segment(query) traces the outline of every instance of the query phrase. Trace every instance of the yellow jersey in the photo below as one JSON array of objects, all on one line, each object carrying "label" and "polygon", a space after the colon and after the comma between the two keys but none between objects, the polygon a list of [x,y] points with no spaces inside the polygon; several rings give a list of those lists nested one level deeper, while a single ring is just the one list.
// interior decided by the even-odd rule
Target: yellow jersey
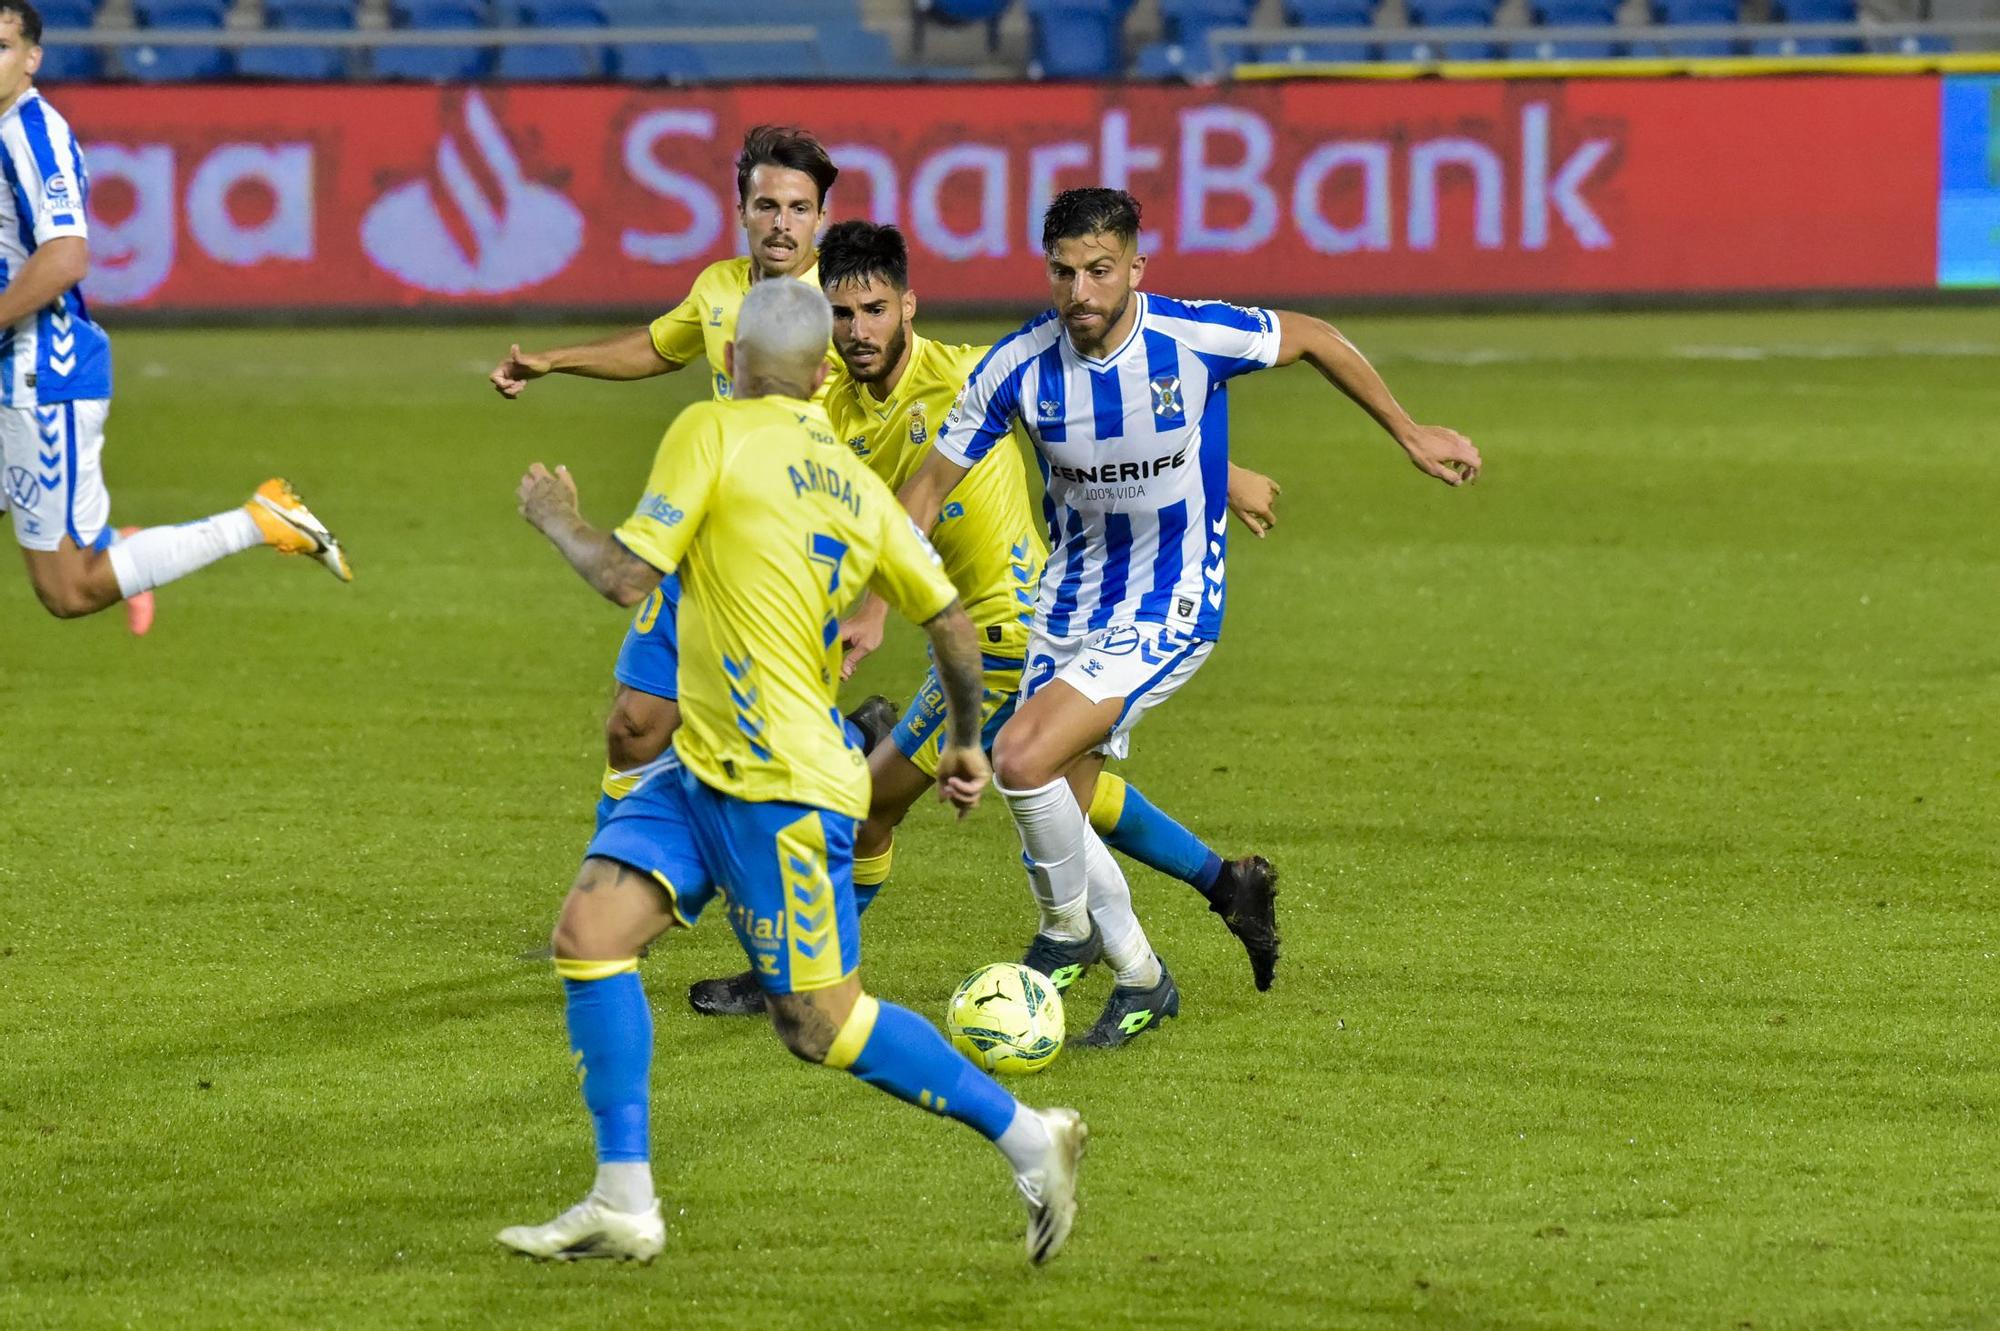
[{"label": "yellow jersey", "polygon": [[[1017,449],[996,448],[975,464],[942,505],[939,522],[930,537],[973,622],[981,629],[982,648],[988,655],[1021,658],[1026,654],[1027,626],[1048,552],[1044,537],[1032,515],[1023,460]],[[894,492],[913,476],[930,452],[932,437],[988,348],[944,344],[913,334],[906,369],[888,400],[879,400],[841,367],[829,378],[824,404],[837,436]]]},{"label": "yellow jersey", "polygon": [[958,594],[887,485],[841,447],[820,407],[795,398],[770,397],[701,403],[684,410],[665,434],[637,511],[614,533],[623,546],[664,574],[678,570],[681,578],[679,691],[682,722],[673,741],[683,763],[709,787],[741,800],[794,802],[862,818],[869,812],[870,781],[864,753],[848,744],[835,700],[842,656],[838,617],[867,588],[913,621],[927,621],[951,605]]},{"label": "yellow jersey", "polygon": [[[754,280],[750,258],[745,257],[714,262],[700,273],[683,301],[648,326],[654,348],[662,358],[685,366],[704,359],[711,370],[711,391],[713,399],[730,399],[734,384],[725,366],[724,347],[733,340],[741,305]],[[818,287],[817,262],[799,278],[812,286]],[[839,363],[830,345],[828,358],[831,363]],[[823,401],[824,386],[813,400]]]}]

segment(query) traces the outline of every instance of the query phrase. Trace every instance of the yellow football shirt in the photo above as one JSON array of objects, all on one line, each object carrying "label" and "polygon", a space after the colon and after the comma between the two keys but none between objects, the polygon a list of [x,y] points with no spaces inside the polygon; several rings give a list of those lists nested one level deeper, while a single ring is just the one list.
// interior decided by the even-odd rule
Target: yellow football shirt
[{"label": "yellow football shirt", "polygon": [[[711,370],[711,394],[716,399],[730,399],[734,385],[725,368],[724,346],[733,339],[742,302],[753,283],[751,261],[746,257],[715,262],[699,274],[684,301],[652,322],[649,329],[654,347],[662,358],[684,365],[704,359]],[[800,280],[818,287],[817,264],[800,276]],[[830,344],[828,361],[838,364]],[[824,389],[813,400],[823,401]]]},{"label": "yellow football shirt", "polygon": [[[1018,658],[1026,655],[1027,623],[1047,556],[1046,542],[1032,514],[1023,460],[1017,449],[995,449],[977,463],[946,499],[931,540],[981,634],[983,650],[989,655]],[[902,487],[929,454],[933,435],[988,348],[945,344],[913,334],[906,370],[888,400],[879,400],[840,368],[830,377],[824,402],[837,436],[894,491]]]},{"label": "yellow football shirt", "polygon": [[870,587],[905,616],[922,623],[958,598],[935,555],[883,482],[838,443],[821,408],[795,398],[771,397],[695,404],[682,412],[665,434],[642,500],[615,535],[633,553],[664,573],[679,570],[681,581],[679,690],[682,723],[673,741],[683,763],[711,788],[746,801],[789,801],[864,818],[871,786],[865,756],[847,744],[835,700],[840,662],[839,615]]}]

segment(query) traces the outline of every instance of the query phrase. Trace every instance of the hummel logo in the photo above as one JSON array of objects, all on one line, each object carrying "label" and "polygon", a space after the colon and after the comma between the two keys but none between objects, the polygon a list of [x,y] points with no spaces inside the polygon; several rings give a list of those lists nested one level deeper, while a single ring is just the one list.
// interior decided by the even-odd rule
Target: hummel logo
[{"label": "hummel logo", "polygon": [[1041,420],[1052,421],[1060,419],[1063,409],[1063,404],[1057,401],[1044,399],[1039,402],[1038,406]]}]

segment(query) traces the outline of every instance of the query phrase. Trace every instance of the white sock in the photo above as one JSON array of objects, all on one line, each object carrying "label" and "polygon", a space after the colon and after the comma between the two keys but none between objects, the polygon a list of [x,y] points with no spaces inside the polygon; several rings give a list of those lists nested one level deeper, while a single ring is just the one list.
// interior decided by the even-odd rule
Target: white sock
[{"label": "white sock", "polygon": [[592,1193],[612,1209],[629,1214],[649,1211],[655,1200],[654,1184],[649,1162],[608,1162],[599,1164]]},{"label": "white sock", "polygon": [[237,508],[203,519],[175,526],[151,527],[115,541],[108,553],[122,596],[127,598],[173,581],[225,557],[264,543],[261,531],[247,510]]},{"label": "white sock", "polygon": [[1113,968],[1119,985],[1147,989],[1159,982],[1162,970],[1133,908],[1130,890],[1120,867],[1094,831],[1089,831],[1085,863],[1088,875],[1088,911],[1101,936],[1106,959]]},{"label": "white sock", "polygon": [[997,786],[1014,817],[1029,865],[1030,884],[1042,914],[1041,932],[1050,937],[1073,940],[1087,939],[1090,929],[1086,864],[1086,839],[1091,835],[1086,819],[1066,781],[1060,779],[1031,790],[1013,790]]},{"label": "white sock", "polygon": [[1040,1116],[1026,1106],[1017,1103],[1015,1115],[1007,1128],[995,1143],[1008,1160],[1016,1175],[1025,1174],[1042,1163],[1053,1145],[1052,1139]]}]

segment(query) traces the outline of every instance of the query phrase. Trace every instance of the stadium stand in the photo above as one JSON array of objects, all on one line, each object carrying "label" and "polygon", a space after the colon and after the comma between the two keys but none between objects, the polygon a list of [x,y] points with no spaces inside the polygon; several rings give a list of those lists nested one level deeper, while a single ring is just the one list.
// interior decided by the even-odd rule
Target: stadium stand
[{"label": "stadium stand", "polygon": [[[374,51],[373,74],[383,80],[441,83],[483,77],[490,67],[490,50],[477,46],[385,46]],[[475,31],[490,26],[492,16],[484,0],[394,0],[390,9],[392,27],[430,31],[453,30]]]},{"label": "stadium stand", "polygon": [[[246,47],[237,58],[237,72],[245,78],[296,81],[328,81],[346,76],[348,55],[338,47],[279,46],[261,47]],[[357,26],[356,0],[264,0],[264,27],[276,31],[329,31],[352,30]]]},{"label": "stadium stand", "polygon": [[[176,82],[227,77],[234,65],[229,52],[221,46],[144,45],[128,49],[123,61],[127,75],[142,82]],[[174,30],[221,30],[225,28],[230,0],[140,0],[133,7],[134,24],[141,29]]]},{"label": "stadium stand", "polygon": [[[1531,0],[1528,12],[1537,26],[1586,26],[1613,29],[1617,26],[1620,0]],[[1546,40],[1517,41],[1509,45],[1508,54],[1515,59],[1607,59],[1622,54],[1622,46],[1607,35],[1604,41]]]},{"label": "stadium stand", "polygon": [[[608,55],[602,47],[554,43],[546,45],[516,45],[501,48],[496,61],[495,74],[503,80],[563,82],[594,79],[602,72]],[[609,26],[610,21],[603,8],[592,0],[526,0],[513,8],[512,17],[517,26],[565,29]]]},{"label": "stadium stand", "polygon": [[[38,79],[52,83],[96,81],[105,74],[103,56],[98,48],[87,45],[64,44],[45,47]],[[94,27],[97,19],[95,5],[88,0],[49,0],[40,6],[46,28],[84,29]]]},{"label": "stadium stand", "polygon": [[[1242,61],[1285,64],[1510,60],[1602,60],[1622,57],[1831,56],[1860,53],[1933,54],[1956,50],[1952,27],[1926,32],[1934,10],[1963,29],[2000,0],[1870,0],[1867,13],[1856,0],[1037,0],[792,0],[770,11],[746,12],[740,0],[47,0],[43,79],[51,84],[124,78],[147,82],[206,80],[324,81],[355,77],[418,82],[615,80],[653,85],[816,79],[850,80],[1004,78],[1172,80],[1197,83],[1226,77]],[[465,40],[395,41],[397,34],[464,34]],[[284,33],[292,42],[260,44],[259,32]],[[299,37],[318,31],[341,38],[321,45]],[[532,40],[537,28],[562,30],[552,41]],[[174,42],[143,40],[154,32],[178,34]],[[221,33],[213,45],[184,34]],[[1454,30],[1430,40],[1423,29]],[[603,43],[582,35],[604,29]]]},{"label": "stadium stand", "polygon": [[1116,75],[1123,66],[1122,27],[1129,8],[1115,0],[1026,0],[1032,27],[1032,36],[1029,72],[1031,77],[1053,79],[1107,78]]}]

